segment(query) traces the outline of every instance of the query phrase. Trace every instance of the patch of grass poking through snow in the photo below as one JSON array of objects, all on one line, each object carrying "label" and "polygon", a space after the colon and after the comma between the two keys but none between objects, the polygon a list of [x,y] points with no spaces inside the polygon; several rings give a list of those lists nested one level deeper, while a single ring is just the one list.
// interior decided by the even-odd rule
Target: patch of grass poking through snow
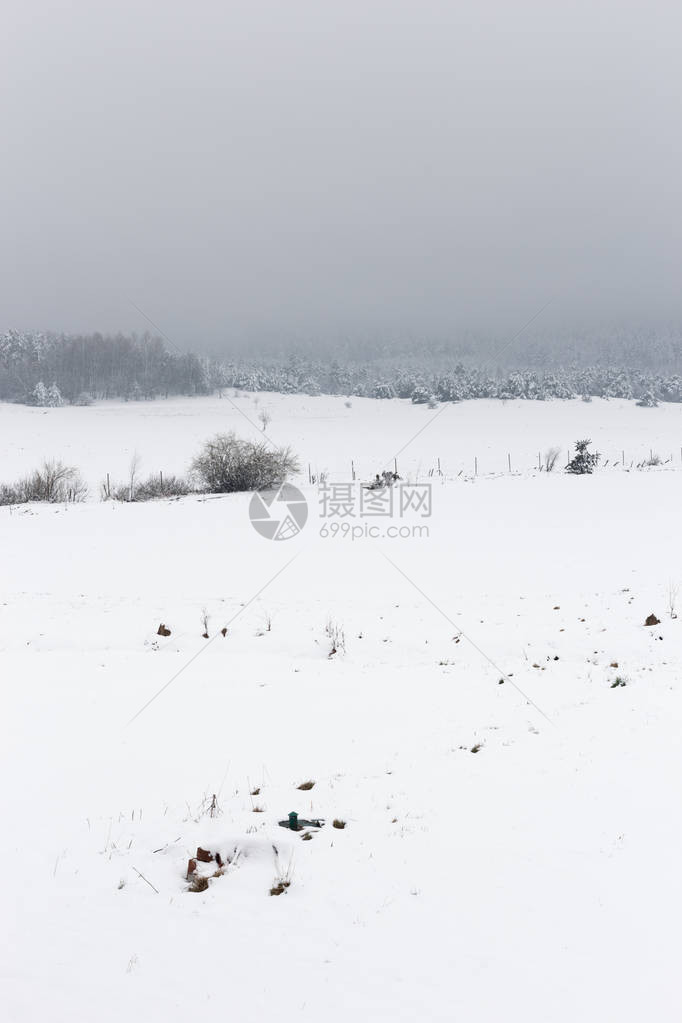
[{"label": "patch of grass poking through snow", "polygon": [[273,850],[275,857],[275,864],[277,872],[274,880],[269,892],[270,896],[278,896],[286,892],[291,885],[293,878],[293,854],[285,871],[281,867],[277,847],[273,845]]},{"label": "patch of grass poking through snow", "polygon": [[335,818],[332,823],[334,828],[339,829],[345,829],[346,823],[344,820]]},{"label": "patch of grass poking through snow", "polygon": [[339,653],[345,653],[346,645],[345,634],[343,628],[330,617],[329,617],[325,626],[325,632],[330,642],[330,650],[328,656],[330,659]]},{"label": "patch of grass poking through snow", "polygon": [[611,684],[610,688],[612,689],[620,687],[625,687],[627,684],[627,679],[622,676],[617,676]]},{"label": "patch of grass poking through snow", "polygon": [[188,892],[199,893],[208,889],[209,885],[209,881],[207,877],[201,876],[199,875],[193,879],[187,890]]}]

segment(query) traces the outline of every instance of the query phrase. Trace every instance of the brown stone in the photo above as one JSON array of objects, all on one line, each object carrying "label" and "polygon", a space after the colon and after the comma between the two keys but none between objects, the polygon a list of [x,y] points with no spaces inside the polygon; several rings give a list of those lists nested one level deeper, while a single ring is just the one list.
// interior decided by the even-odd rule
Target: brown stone
[{"label": "brown stone", "polygon": [[654,626],[660,624],[660,620],[652,613],[646,618],[645,622],[645,626]]},{"label": "brown stone", "polygon": [[171,630],[166,627],[165,624],[161,623],[158,628],[157,635],[167,637],[171,635]]},{"label": "brown stone", "polygon": [[196,853],[196,859],[201,862],[211,862],[215,859],[211,852],[200,847],[198,847]]},{"label": "brown stone", "polygon": [[197,869],[197,863],[195,858],[189,858],[186,879],[189,881],[194,874],[195,876]]}]

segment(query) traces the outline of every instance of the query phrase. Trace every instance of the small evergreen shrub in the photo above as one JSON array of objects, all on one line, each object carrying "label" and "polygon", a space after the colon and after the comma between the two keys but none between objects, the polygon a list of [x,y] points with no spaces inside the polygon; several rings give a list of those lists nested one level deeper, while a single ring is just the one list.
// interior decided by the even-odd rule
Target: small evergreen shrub
[{"label": "small evergreen shrub", "polygon": [[598,464],[600,458],[599,453],[594,453],[587,450],[592,441],[590,439],[576,441],[575,446],[575,454],[566,467],[566,471],[575,474],[590,474]]}]

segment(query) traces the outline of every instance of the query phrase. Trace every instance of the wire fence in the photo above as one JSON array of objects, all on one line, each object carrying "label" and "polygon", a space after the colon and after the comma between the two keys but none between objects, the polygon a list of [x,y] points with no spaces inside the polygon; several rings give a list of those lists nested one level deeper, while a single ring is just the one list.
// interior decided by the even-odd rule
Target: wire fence
[{"label": "wire fence", "polygon": [[[465,458],[436,456],[418,463],[408,463],[401,468],[400,460],[394,459],[392,468],[400,477],[413,482],[430,479],[448,480],[481,476],[512,476],[530,473],[562,473],[575,455],[575,450],[568,446],[565,451],[558,448],[543,452],[538,451],[534,457],[526,453],[517,456],[511,452],[486,452],[481,456],[475,454]],[[628,453],[626,448],[606,454],[599,452],[599,461],[594,471],[625,471],[657,469],[682,469],[682,447],[675,453],[659,454],[652,446],[647,451],[640,449],[637,454]],[[344,465],[330,468],[323,462],[309,462],[306,467],[307,479],[310,484],[329,482],[351,482],[370,483],[386,468],[367,458],[357,460],[352,458]]]}]

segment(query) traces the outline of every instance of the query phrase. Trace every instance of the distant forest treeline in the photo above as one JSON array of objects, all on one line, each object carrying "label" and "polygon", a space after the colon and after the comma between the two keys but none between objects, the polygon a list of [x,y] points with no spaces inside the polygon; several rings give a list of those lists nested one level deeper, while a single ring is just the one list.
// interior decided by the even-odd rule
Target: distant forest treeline
[{"label": "distant forest treeline", "polygon": [[514,366],[506,349],[496,361],[495,349],[483,343],[454,346],[420,343],[406,347],[367,346],[363,353],[348,346],[322,351],[305,350],[281,355],[271,353],[228,361],[194,354],[168,351],[160,337],[114,335],[60,336],[10,331],[0,335],[0,399],[31,404],[89,403],[101,399],[147,400],[172,395],[200,395],[228,389],[411,399],[416,402],[445,401],[484,398],[544,400],[579,396],[635,399],[644,404],[682,400],[682,335],[672,333],[601,339],[598,343],[592,338],[525,344],[522,353],[513,353]]},{"label": "distant forest treeline", "polygon": [[60,336],[9,331],[0,335],[0,399],[34,403],[33,397],[39,383],[49,387],[54,384],[65,402],[74,403],[110,398],[147,399],[174,394],[208,394],[212,388],[209,361],[194,354],[176,354],[168,352],[161,338],[117,335]]}]

